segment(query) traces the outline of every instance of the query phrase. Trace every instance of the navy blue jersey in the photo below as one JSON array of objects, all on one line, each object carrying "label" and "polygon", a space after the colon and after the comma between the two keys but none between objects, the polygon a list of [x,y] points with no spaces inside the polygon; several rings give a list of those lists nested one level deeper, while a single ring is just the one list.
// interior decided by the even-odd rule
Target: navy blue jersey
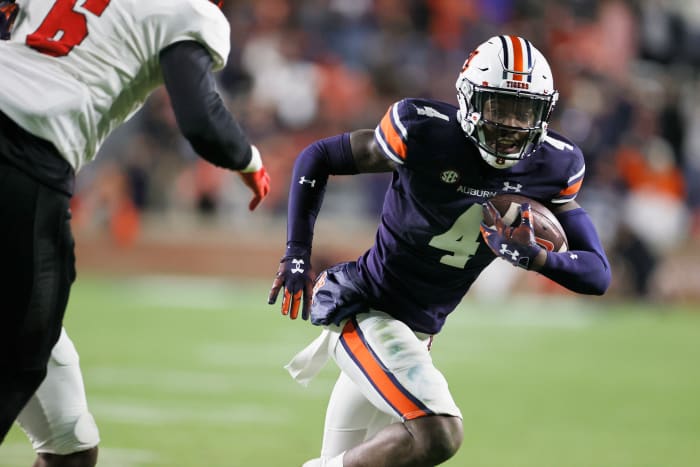
[{"label": "navy blue jersey", "polygon": [[516,193],[544,202],[563,203],[575,198],[581,184],[585,169],[582,153],[572,142],[552,132],[533,154],[509,169],[495,169],[483,162],[475,144],[468,140],[458,122],[456,106],[433,100],[421,99],[406,99],[393,104],[375,130],[375,139],[387,157],[399,164],[385,196],[381,218],[374,244],[358,261],[358,270],[372,307],[386,312],[409,325],[413,330],[433,334],[440,331],[448,314],[453,311],[478,276],[495,257],[483,241],[478,228],[482,219],[482,202],[500,193]]}]

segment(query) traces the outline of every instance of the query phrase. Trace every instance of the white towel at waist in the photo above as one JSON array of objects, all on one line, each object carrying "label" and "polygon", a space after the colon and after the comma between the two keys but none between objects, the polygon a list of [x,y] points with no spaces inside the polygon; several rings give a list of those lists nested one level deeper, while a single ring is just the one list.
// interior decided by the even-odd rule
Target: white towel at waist
[{"label": "white towel at waist", "polygon": [[313,379],[326,364],[330,356],[330,349],[332,344],[336,342],[339,335],[338,331],[332,331],[328,328],[324,328],[320,335],[307,346],[293,357],[291,361],[284,367],[290,374],[295,381],[304,386],[307,386],[309,382]]}]

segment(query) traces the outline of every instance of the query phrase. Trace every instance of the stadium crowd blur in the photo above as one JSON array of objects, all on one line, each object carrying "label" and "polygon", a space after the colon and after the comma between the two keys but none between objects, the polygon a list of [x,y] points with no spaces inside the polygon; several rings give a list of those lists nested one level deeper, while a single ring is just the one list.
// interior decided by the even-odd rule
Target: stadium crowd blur
[{"label": "stadium crowd blur", "polygon": [[[588,172],[579,199],[595,220],[615,268],[618,294],[635,297],[681,296],[700,288],[697,255],[700,248],[700,46],[700,5],[694,0],[226,0],[223,8],[232,25],[232,50],[227,68],[218,75],[221,91],[250,136],[260,148],[274,184],[271,195],[253,216],[286,220],[286,196],[293,160],[301,149],[315,139],[359,128],[373,128],[392,102],[403,97],[432,97],[456,104],[454,81],[468,52],[491,35],[520,34],[533,42],[550,59],[560,97],[551,126],[574,140],[585,151]],[[189,213],[220,220],[223,226],[243,219],[247,197],[228,181],[229,175],[196,158],[178,133],[164,92],[158,92],[130,123],[108,140],[96,162],[80,175],[75,205],[77,231],[98,219],[118,245],[126,247],[138,238],[142,218],[155,213]],[[385,175],[337,178],[329,187],[324,216],[368,218],[373,226],[387,181]],[[339,186],[341,195],[333,197],[331,186]],[[677,258],[669,267],[668,256]]]}]

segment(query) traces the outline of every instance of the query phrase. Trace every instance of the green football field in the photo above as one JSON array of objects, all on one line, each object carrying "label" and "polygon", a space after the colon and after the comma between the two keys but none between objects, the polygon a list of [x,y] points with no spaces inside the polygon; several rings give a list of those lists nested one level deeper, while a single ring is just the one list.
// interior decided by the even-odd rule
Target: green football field
[{"label": "green football field", "polygon": [[[282,366],[319,331],[306,322],[291,322],[279,315],[278,307],[266,305],[268,283],[190,278],[143,277],[107,280],[83,276],[75,286],[65,324],[80,353],[90,405],[101,429],[100,467],[168,466],[173,467],[299,466],[319,451],[326,400],[337,373],[332,363],[306,389],[291,381]],[[680,306],[641,304],[619,304],[594,298],[518,297],[507,302],[465,301],[433,343],[433,359],[446,376],[465,418],[465,441],[457,456],[444,465],[490,467],[700,467],[700,310],[698,305]],[[34,455],[22,432],[14,428],[0,449],[0,467],[30,466]]]}]

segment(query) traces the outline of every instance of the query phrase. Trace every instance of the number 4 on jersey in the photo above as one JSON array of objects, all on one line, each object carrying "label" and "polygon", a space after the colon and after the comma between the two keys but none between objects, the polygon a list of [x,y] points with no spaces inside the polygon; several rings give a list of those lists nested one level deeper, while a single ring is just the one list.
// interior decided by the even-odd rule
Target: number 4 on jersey
[{"label": "number 4 on jersey", "polygon": [[[37,30],[26,38],[27,45],[45,54],[58,57],[67,55],[75,46],[80,44],[88,35],[87,20],[85,14],[75,10],[77,0],[57,0]],[[111,0],[86,0],[80,7],[97,16],[101,16],[104,11],[109,4]]]},{"label": "number 4 on jersey", "polygon": [[429,245],[435,248],[453,253],[441,257],[440,262],[447,265],[458,268],[464,268],[467,262],[475,253],[479,246],[480,226],[482,218],[482,207],[478,204],[474,204],[457,219],[450,229],[443,233],[432,238]]}]

